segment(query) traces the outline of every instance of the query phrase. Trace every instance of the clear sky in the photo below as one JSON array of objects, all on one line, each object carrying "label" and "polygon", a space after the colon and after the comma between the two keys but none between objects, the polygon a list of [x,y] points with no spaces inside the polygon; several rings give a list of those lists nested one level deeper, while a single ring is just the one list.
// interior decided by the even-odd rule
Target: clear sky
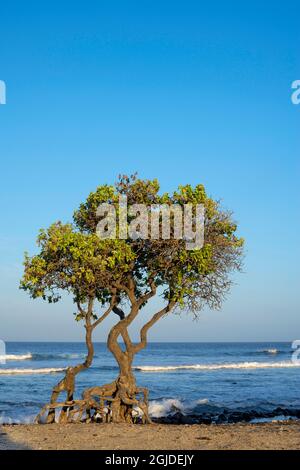
[{"label": "clear sky", "polygon": [[[82,340],[83,330],[73,320],[71,300],[54,305],[32,300],[18,288],[24,250],[33,251],[37,231],[56,220],[70,221],[74,209],[99,184],[114,182],[119,173],[139,172],[140,177],[160,179],[163,191],[171,190],[179,184],[204,183],[210,196],[222,199],[224,206],[233,210],[247,244],[244,272],[235,277],[236,284],[220,312],[203,311],[201,320],[195,324],[188,315],[164,319],[152,331],[150,340],[185,341],[222,341],[291,340],[300,338],[299,291],[299,181],[300,107],[291,103],[291,82],[300,78],[299,21],[299,1],[246,2],[234,1],[87,1],[83,2],[43,1],[12,1],[1,4],[0,55],[0,77],[7,85],[7,105],[0,105],[1,210],[0,253],[0,338],[7,340]],[[94,336],[103,341],[112,318]]]}]

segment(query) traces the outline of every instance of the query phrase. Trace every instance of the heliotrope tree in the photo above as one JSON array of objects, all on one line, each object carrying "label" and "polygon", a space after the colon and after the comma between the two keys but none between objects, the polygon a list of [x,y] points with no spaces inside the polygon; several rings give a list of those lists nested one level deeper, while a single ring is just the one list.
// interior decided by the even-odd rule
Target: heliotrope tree
[{"label": "heliotrope tree", "polygon": [[[25,256],[25,270],[21,285],[33,298],[40,297],[51,302],[59,300],[62,291],[71,294],[77,307],[76,320],[83,320],[86,331],[87,356],[85,362],[67,370],[66,375],[53,390],[51,401],[42,411],[48,410],[48,421],[53,422],[55,405],[62,407],[60,422],[82,419],[121,422],[134,422],[134,407],[139,407],[142,412],[143,422],[150,422],[148,411],[148,390],[137,386],[132,366],[136,354],[146,347],[149,330],[162,318],[174,312],[186,311],[197,317],[202,307],[219,308],[232,283],[231,274],[241,266],[243,240],[236,235],[237,228],[230,213],[223,210],[218,202],[208,197],[203,186],[182,186],[173,193],[160,194],[158,182],[123,176],[113,186],[103,185],[89,195],[87,199],[74,214],[74,223],[65,225],[57,222],[38,236],[39,253],[33,257]],[[119,374],[112,383],[103,385],[99,384],[85,390],[81,400],[73,400],[75,377],[78,372],[89,367],[93,358],[92,332],[112,311],[120,317],[108,334],[107,345],[119,365]],[[191,250],[187,239],[176,232],[176,208],[183,208],[187,205],[192,206],[191,218],[193,226],[196,222],[197,214],[196,206],[204,207],[203,221],[204,227],[203,243]],[[139,341],[134,343],[130,336],[129,329],[138,317],[145,316],[145,306],[152,298],[161,296],[161,307],[145,320],[139,334]],[[98,208],[104,205],[107,212],[111,207],[119,222],[110,233],[110,238],[99,237],[99,224],[109,225],[109,220]],[[125,198],[129,208],[136,203],[142,217],[137,217],[129,210],[125,215],[125,225],[126,233],[135,222],[134,237],[121,235],[121,217],[124,231],[124,216],[120,204],[120,197]],[[164,233],[164,214],[157,208],[169,208],[169,233]],[[145,219],[149,221],[156,212],[156,234],[153,238],[151,223],[142,228]],[[67,400],[57,404],[58,395],[62,391],[67,391]]]},{"label": "heliotrope tree", "polygon": [[[89,195],[87,199],[74,214],[74,223],[78,230],[87,234],[95,234],[99,225],[99,216],[98,207],[104,203],[114,207],[115,214],[120,217],[119,196],[126,196],[128,205],[139,204],[143,212],[143,220],[152,214],[162,204],[166,207],[178,207],[203,205],[204,209],[204,241],[201,248],[188,249],[187,240],[175,236],[175,214],[171,211],[170,237],[152,239],[150,223],[146,231],[137,229],[135,237],[126,239],[126,246],[130,248],[131,259],[129,269],[127,259],[125,270],[123,260],[116,265],[116,271],[121,270],[123,276],[119,279],[114,278],[106,285],[107,289],[116,288],[117,305],[113,309],[119,314],[120,319],[111,329],[108,336],[107,343],[119,366],[119,374],[115,381],[103,387],[99,386],[84,391],[84,399],[88,401],[98,397],[101,403],[105,402],[112,420],[116,422],[124,421],[133,422],[133,408],[138,407],[142,410],[144,422],[150,422],[148,411],[148,391],[137,386],[132,365],[136,354],[146,347],[149,330],[162,318],[172,312],[189,311],[195,318],[204,306],[219,308],[232,283],[230,275],[241,267],[243,240],[236,235],[237,227],[232,218],[231,213],[222,210],[219,203],[207,196],[203,184],[193,187],[189,185],[183,186],[173,193],[160,194],[157,180],[151,181],[124,176],[113,186],[101,186]],[[145,322],[140,331],[140,339],[136,344],[132,341],[128,330],[137,317],[143,316],[145,305],[153,298],[160,295],[164,304]],[[125,222],[129,228],[134,216],[128,211]],[[163,216],[159,215],[159,233],[163,233]],[[117,239],[116,244],[124,245],[124,240]],[[191,214],[194,223],[196,215],[195,209]]]}]

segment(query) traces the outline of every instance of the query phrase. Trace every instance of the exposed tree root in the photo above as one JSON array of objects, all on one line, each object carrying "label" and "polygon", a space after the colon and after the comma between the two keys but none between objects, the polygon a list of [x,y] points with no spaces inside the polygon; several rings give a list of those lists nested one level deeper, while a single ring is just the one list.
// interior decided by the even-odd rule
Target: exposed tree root
[{"label": "exposed tree root", "polygon": [[[45,405],[35,419],[35,423],[43,423],[43,416],[47,416],[46,421],[47,423],[56,421],[56,410],[60,410],[57,417],[57,423],[76,423],[83,422],[88,423],[92,422],[107,423],[112,422],[117,423],[121,422],[134,423],[140,422],[144,424],[151,423],[148,411],[148,390],[144,388],[129,388],[120,378],[110,384],[106,384],[101,387],[94,387],[87,389],[83,392],[81,400],[68,399],[63,402],[54,401]],[[136,397],[140,395],[143,395],[138,399]],[[48,420],[51,415],[51,421]]]},{"label": "exposed tree root", "polygon": [[[66,403],[72,402],[74,393],[75,385],[75,376],[77,371],[73,367],[69,367],[66,371],[65,376],[57,385],[55,385],[52,391],[50,402],[52,406],[48,406],[47,424],[55,422],[55,405],[57,404],[57,400],[60,394],[65,391],[67,395]],[[67,412],[67,406],[62,409],[61,415]],[[43,411],[45,407],[41,410]]]}]

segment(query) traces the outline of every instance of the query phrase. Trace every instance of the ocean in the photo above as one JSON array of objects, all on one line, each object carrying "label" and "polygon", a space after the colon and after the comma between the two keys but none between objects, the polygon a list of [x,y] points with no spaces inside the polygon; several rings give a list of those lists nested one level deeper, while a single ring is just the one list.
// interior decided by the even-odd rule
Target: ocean
[{"label": "ocean", "polygon": [[[153,418],[165,422],[209,422],[258,421],[300,417],[300,366],[292,362],[292,354],[291,343],[255,343],[149,343],[146,349],[137,355],[134,366],[138,385],[148,387],[150,392],[150,413]],[[42,406],[49,401],[51,388],[61,379],[64,367],[83,361],[85,354],[85,343],[67,342],[8,342],[6,346],[6,364],[0,364],[0,423],[31,423]],[[111,354],[104,343],[95,343],[95,358],[91,368],[79,374],[77,381],[77,398],[85,387],[100,385],[112,381],[118,375],[118,369]]]}]

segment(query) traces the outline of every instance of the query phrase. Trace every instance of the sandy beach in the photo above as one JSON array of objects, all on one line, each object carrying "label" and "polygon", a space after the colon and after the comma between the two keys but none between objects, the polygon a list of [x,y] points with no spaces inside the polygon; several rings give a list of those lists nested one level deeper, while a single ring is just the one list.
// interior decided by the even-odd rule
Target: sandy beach
[{"label": "sandy beach", "polygon": [[2,425],[0,429],[0,450],[22,449],[49,450],[73,450],[77,449],[92,450],[209,450],[251,450],[260,449],[279,450],[288,449],[293,450],[300,449],[300,423],[290,421],[259,424],[205,425],[168,425],[160,424],[146,425],[108,424],[26,425]]}]

